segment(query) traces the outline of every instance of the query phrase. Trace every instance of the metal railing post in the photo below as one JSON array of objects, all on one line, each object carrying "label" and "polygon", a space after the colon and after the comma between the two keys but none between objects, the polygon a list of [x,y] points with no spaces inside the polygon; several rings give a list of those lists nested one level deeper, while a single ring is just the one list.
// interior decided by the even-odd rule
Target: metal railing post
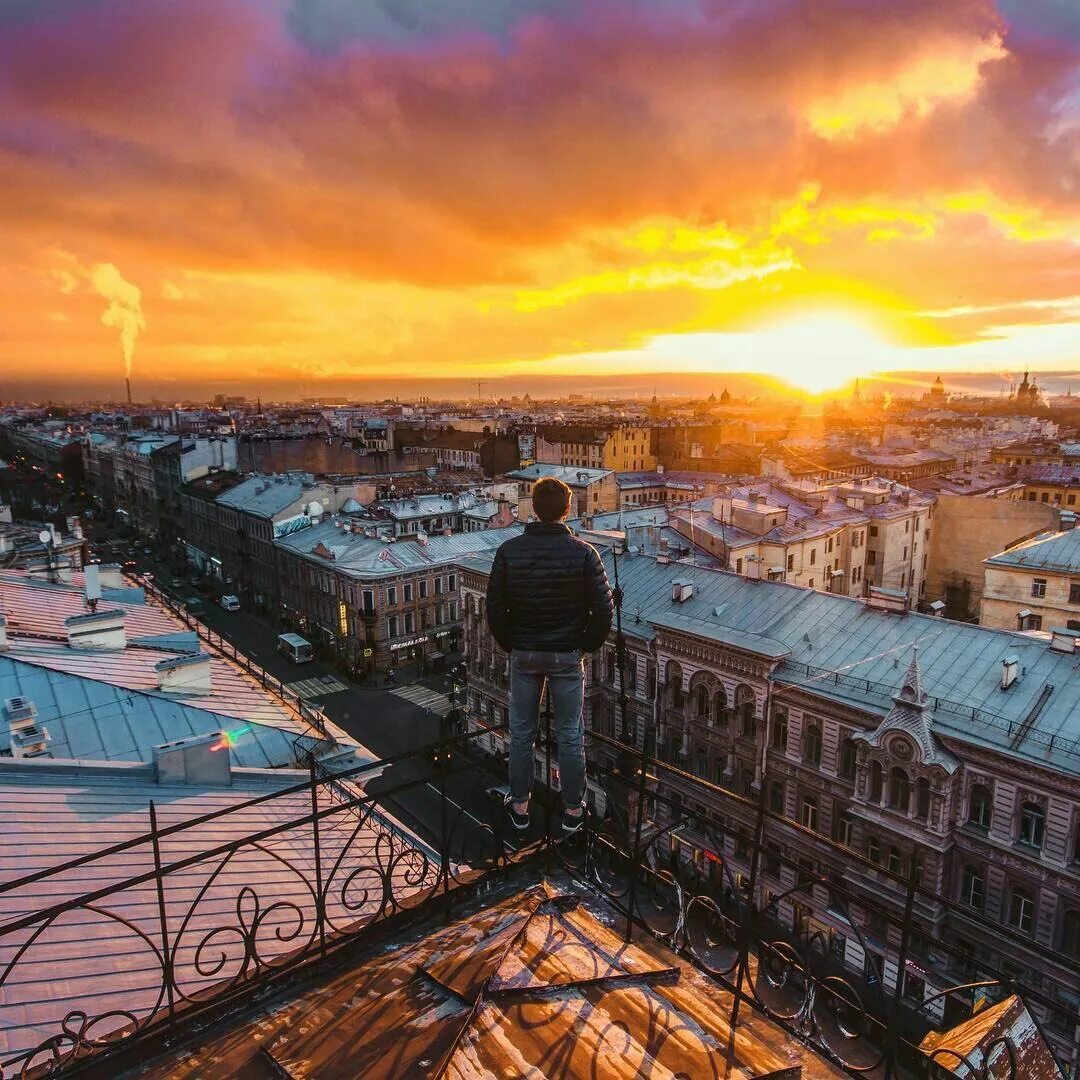
[{"label": "metal railing post", "polygon": [[895,1074],[897,1057],[899,1050],[899,1016],[905,980],[907,958],[910,947],[912,913],[917,889],[917,859],[913,851],[906,896],[905,907],[897,965],[892,1005],[889,1011],[886,1038],[884,1073],[883,1080],[890,1080]]},{"label": "metal railing post", "polygon": [[641,847],[641,838],[644,816],[649,765],[654,750],[655,730],[645,730],[638,774],[637,816],[635,826],[633,848],[631,854],[630,876],[627,899],[627,923],[625,937],[627,943],[631,943],[636,899],[636,886],[640,869]]},{"label": "metal railing post", "polygon": [[757,810],[751,856],[751,863],[748,887],[748,896],[740,936],[738,971],[731,1020],[732,1036],[737,1025],[740,1007],[744,992],[744,983],[749,973],[749,957],[751,945],[751,930],[757,911],[756,898],[757,880],[764,839],[766,816],[766,778],[763,774],[758,795]]},{"label": "metal railing post", "polygon": [[324,957],[326,952],[325,935],[325,901],[322,878],[318,794],[315,756],[313,751],[309,751],[311,815],[313,838],[313,850],[315,866],[316,900],[316,921],[318,932],[320,954]]},{"label": "metal railing post", "polygon": [[[543,717],[544,721],[545,777],[547,792],[544,802],[545,810],[544,832],[545,862],[546,869],[550,872],[551,834],[551,804],[553,796],[551,781],[551,732],[552,704],[550,679],[545,677],[542,689],[544,697]],[[563,778],[560,773],[560,791]]]},{"label": "metal railing post", "polygon": [[175,1004],[173,988],[173,963],[169,938],[161,855],[155,804],[152,799],[149,804],[150,835],[154,861],[155,881],[162,946],[162,974],[165,986],[169,1023],[175,1023]]}]

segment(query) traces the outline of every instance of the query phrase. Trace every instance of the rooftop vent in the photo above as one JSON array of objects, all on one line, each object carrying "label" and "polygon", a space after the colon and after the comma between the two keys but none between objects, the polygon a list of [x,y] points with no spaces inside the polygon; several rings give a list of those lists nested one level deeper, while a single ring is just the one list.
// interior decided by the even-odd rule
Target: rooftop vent
[{"label": "rooftop vent", "polygon": [[13,697],[5,701],[5,712],[8,718],[11,756],[15,758],[32,758],[50,755],[48,748],[51,737],[46,727],[38,723],[36,717],[36,709],[32,701],[23,697]]},{"label": "rooftop vent", "polygon": [[671,584],[672,590],[672,601],[682,603],[692,597],[693,593],[693,582],[685,580],[673,580]]},{"label": "rooftop vent", "polygon": [[946,606],[945,602],[941,600],[937,600],[930,603],[929,607],[933,616],[938,617],[944,617],[944,613]]},{"label": "rooftop vent", "polygon": [[211,690],[211,667],[209,654],[201,652],[167,659],[155,664],[155,670],[158,676],[158,689],[166,693],[179,694],[208,694]]},{"label": "rooftop vent", "polygon": [[64,622],[67,631],[69,647],[81,649],[122,650],[126,645],[126,636],[124,624],[125,615],[122,610],[114,609],[67,617]]},{"label": "rooftop vent", "polygon": [[908,597],[906,591],[880,586],[871,585],[868,590],[867,599],[867,607],[877,610],[902,613],[906,611],[908,606]]},{"label": "rooftop vent", "polygon": [[125,582],[122,570],[120,566],[116,564],[107,564],[103,563],[98,565],[98,578],[101,589],[120,589],[125,587]]},{"label": "rooftop vent", "polygon": [[193,784],[210,786],[215,785],[226,786],[231,784],[231,764],[227,743],[222,732],[213,732],[187,738],[153,747],[153,755],[157,784]]},{"label": "rooftop vent", "polygon": [[1073,512],[1067,510],[1060,513],[1060,527],[1062,531],[1067,531],[1075,528],[1077,515]]},{"label": "rooftop vent", "polygon": [[1016,680],[1019,674],[1019,657],[1015,655],[1010,655],[1002,660],[1001,687],[1002,690],[1008,690]]}]

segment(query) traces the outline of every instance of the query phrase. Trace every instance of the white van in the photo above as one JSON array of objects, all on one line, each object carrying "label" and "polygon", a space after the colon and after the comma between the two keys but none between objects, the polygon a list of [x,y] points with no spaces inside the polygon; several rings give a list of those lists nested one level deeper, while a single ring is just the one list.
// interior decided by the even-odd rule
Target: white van
[{"label": "white van", "polygon": [[220,600],[220,606],[225,610],[231,612],[239,611],[241,606],[239,597],[233,595],[223,595]]},{"label": "white van", "polygon": [[296,634],[287,633],[279,635],[277,642],[277,648],[280,653],[295,663],[304,663],[312,660],[312,647],[310,642]]}]

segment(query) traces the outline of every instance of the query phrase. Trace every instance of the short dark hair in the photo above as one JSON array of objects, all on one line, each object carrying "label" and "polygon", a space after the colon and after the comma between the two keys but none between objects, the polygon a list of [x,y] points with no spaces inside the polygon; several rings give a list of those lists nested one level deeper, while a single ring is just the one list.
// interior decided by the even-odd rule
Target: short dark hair
[{"label": "short dark hair", "polygon": [[534,512],[540,520],[546,522],[556,522],[566,517],[569,511],[571,499],[571,490],[565,483],[553,477],[544,477],[535,484],[532,494]]}]

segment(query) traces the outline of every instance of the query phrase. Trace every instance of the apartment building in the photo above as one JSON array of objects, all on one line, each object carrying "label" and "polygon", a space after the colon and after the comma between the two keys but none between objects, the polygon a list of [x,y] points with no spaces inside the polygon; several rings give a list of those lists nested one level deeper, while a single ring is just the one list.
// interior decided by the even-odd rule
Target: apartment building
[{"label": "apartment building", "polygon": [[614,472],[606,469],[562,466],[544,463],[538,463],[522,469],[512,470],[506,474],[507,479],[516,482],[518,486],[518,519],[524,522],[533,516],[532,501],[532,489],[538,480],[547,477],[553,477],[568,485],[572,491],[571,516],[580,517],[619,509],[619,491]]},{"label": "apartment building", "polygon": [[985,577],[980,606],[980,621],[983,625],[1011,630],[1055,632],[1060,629],[1080,635],[1080,532],[1076,528],[1076,514],[1065,510],[1060,517],[1060,530],[1045,532],[991,556],[984,561]]},{"label": "apartment building", "polygon": [[374,497],[374,484],[317,482],[311,474],[293,473],[269,475],[254,474],[233,485],[226,482],[189,485],[181,492],[182,516],[194,527],[191,535],[184,538],[188,559],[202,571],[224,583],[250,603],[270,605],[277,593],[274,542],[281,537],[320,520],[351,502],[355,508]]},{"label": "apartment building", "polygon": [[992,448],[990,452],[990,462],[1012,466],[1048,466],[1069,467],[1080,462],[1080,442],[1074,442],[1050,440],[1030,440],[1032,441],[1010,443]]},{"label": "apartment building", "polygon": [[283,619],[332,649],[344,663],[365,674],[437,662],[458,648],[460,623],[460,565],[478,553],[491,553],[506,539],[521,532],[516,528],[427,536],[422,534],[400,539],[379,532],[370,520],[332,514],[279,537],[275,545],[277,582]]},{"label": "apartment building", "polygon": [[657,460],[653,447],[653,436],[649,427],[638,425],[619,425],[610,427],[568,426],[546,426],[537,429],[535,456],[537,462],[577,468],[638,472],[656,469]]},{"label": "apartment building", "polygon": [[1077,508],[1080,495],[1080,457],[1071,465],[1040,465],[1022,466],[1015,470],[1016,474],[1015,482],[1022,485],[1022,498],[1028,501],[1066,508]]},{"label": "apartment building", "polygon": [[[638,746],[655,745],[663,762],[759,801],[777,818],[751,901],[760,909],[773,902],[780,917],[827,947],[836,961],[891,993],[896,984],[901,925],[908,929],[905,1001],[916,1007],[947,988],[978,981],[984,964],[1003,971],[1032,993],[1045,1030],[1066,1062],[1075,1062],[1078,1035],[1065,1018],[1080,992],[1080,682],[1071,641],[1050,641],[904,612],[877,610],[865,601],[683,564],[676,568],[646,555],[623,555],[619,565],[629,665],[618,671],[614,638],[586,664],[586,723],[609,737],[623,732],[619,691],[625,691],[628,733]],[[677,812],[656,811],[655,827],[671,829],[673,848],[708,880],[721,855],[735,871],[735,886],[749,889],[753,801],[729,817],[722,832],[699,831],[694,809],[720,813],[703,790],[663,771],[656,784]],[[490,558],[461,563],[471,730],[507,718],[506,659],[486,630],[484,599]],[[817,876],[852,879],[877,896],[890,918],[868,909],[832,910],[811,881]],[[903,879],[917,881],[940,900],[905,909]],[[814,836],[840,843],[867,861],[841,863]],[[606,813],[605,794],[592,779],[588,798]],[[504,750],[499,734],[483,735],[493,753]],[[970,1009],[974,995],[966,990],[956,1000]],[[927,1006],[931,1011],[952,1008],[939,1000]],[[614,754],[595,750],[612,767]],[[610,577],[614,555],[603,553]]]},{"label": "apartment building", "polygon": [[621,472],[616,475],[620,508],[631,508],[687,502],[720,491],[732,482],[732,478],[726,475],[682,470],[668,471],[659,466],[653,471],[631,472]]}]

